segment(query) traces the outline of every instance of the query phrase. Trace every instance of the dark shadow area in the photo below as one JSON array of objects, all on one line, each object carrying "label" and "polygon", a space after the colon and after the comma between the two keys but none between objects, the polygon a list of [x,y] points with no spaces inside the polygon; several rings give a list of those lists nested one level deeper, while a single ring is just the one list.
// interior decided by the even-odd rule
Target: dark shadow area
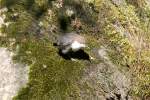
[{"label": "dark shadow area", "polygon": [[85,2],[81,0],[82,1],[70,0],[64,0],[64,4],[65,6],[69,6],[69,7],[74,9],[75,11],[75,16],[82,19],[82,21],[83,21],[87,24],[92,26],[96,24],[95,17],[93,16],[95,12],[96,11],[93,11],[89,8],[91,8],[91,3],[89,6],[89,3]]},{"label": "dark shadow area", "polygon": [[60,15],[58,19],[59,21],[60,29],[63,29],[61,30],[66,31],[68,27],[69,21],[68,17],[64,16],[66,15],[61,15],[61,17]]},{"label": "dark shadow area", "polygon": [[53,43],[53,46],[56,46],[54,47],[58,46],[57,43]]},{"label": "dark shadow area", "polygon": [[39,19],[47,10],[47,8],[42,7],[40,8],[36,11],[34,12],[36,12],[35,15],[36,19]]},{"label": "dark shadow area", "polygon": [[26,0],[25,4],[24,2],[24,7],[25,7],[27,11],[33,15],[34,15],[34,16],[37,20],[41,18],[40,17],[44,15],[46,13],[47,9],[52,7],[52,1],[56,1],[54,0],[43,1],[46,3],[44,3],[40,6],[34,1],[36,0]]},{"label": "dark shadow area", "polygon": [[108,97],[110,98],[106,98],[106,100],[116,100],[112,97]]},{"label": "dark shadow area", "polygon": [[[119,94],[115,93],[115,94],[117,98],[117,100],[121,100],[121,94]],[[128,100],[128,99],[127,98],[127,100]]]},{"label": "dark shadow area", "polygon": [[58,54],[62,57],[67,60],[71,60],[71,58],[81,60],[89,60],[90,62],[90,59],[89,54],[88,54],[83,50],[82,49],[76,52],[71,51],[66,54],[64,54],[60,51],[62,50],[59,50]]},{"label": "dark shadow area", "polygon": [[18,0],[3,0],[1,1],[0,2],[0,8],[2,8],[4,6],[6,6],[9,10],[10,6],[11,6],[15,4]]}]

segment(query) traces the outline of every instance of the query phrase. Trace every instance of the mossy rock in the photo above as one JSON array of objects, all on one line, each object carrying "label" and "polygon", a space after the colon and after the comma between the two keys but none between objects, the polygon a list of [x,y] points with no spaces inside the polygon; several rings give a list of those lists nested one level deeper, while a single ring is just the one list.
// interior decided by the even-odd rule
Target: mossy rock
[{"label": "mossy rock", "polygon": [[[64,0],[63,5],[65,7],[59,7],[62,1],[50,0],[20,0],[19,2],[15,0],[2,0],[2,7],[7,7],[9,11],[5,13],[6,17],[5,21],[10,23],[10,25],[2,27],[1,31],[6,34],[6,37],[0,37],[0,45],[5,46],[18,53],[14,57],[14,61],[20,62],[29,65],[30,69],[29,76],[29,81],[26,87],[20,90],[14,100],[33,100],[45,100],[54,99],[59,100],[76,99],[74,100],[80,99],[81,91],[80,87],[78,83],[82,76],[82,74],[88,65],[93,66],[104,62],[97,60],[91,64],[87,62],[82,60],[75,62],[68,60],[63,59],[58,53],[58,49],[52,45],[56,36],[62,33],[76,30],[71,26],[71,21],[75,20],[66,15],[66,10],[68,7],[74,10],[75,17],[79,19],[81,23],[82,29],[78,30],[79,32],[87,38],[87,43],[90,48],[84,50],[89,54],[93,56],[92,49],[102,47],[100,46],[105,46],[108,50],[109,59],[119,68],[117,69],[123,69],[123,67],[127,67],[131,71],[133,75],[132,79],[136,79],[139,81],[132,80],[135,86],[131,89],[133,93],[130,95],[136,95],[141,97],[145,96],[150,95],[150,92],[146,88],[150,82],[149,80],[149,71],[150,73],[149,64],[150,66],[149,58],[150,30],[149,24],[150,20],[150,10],[149,5],[147,0],[140,1],[138,0],[133,1],[124,0],[124,5],[116,5],[113,0],[88,0],[87,2],[83,1],[73,0]],[[11,41],[8,39],[15,39],[15,43],[11,45]],[[90,93],[94,90],[91,87]],[[53,25],[56,28],[52,28]]]}]

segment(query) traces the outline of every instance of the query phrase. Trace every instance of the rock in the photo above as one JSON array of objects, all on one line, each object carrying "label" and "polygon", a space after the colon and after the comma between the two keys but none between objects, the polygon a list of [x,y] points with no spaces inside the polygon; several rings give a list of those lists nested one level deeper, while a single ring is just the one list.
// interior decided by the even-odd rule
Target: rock
[{"label": "rock", "polygon": [[[122,72],[119,70],[117,65],[113,64],[109,58],[107,53],[106,48],[102,47],[101,48],[97,50],[97,57],[99,54],[99,59],[103,60],[102,62],[96,65],[90,66],[86,69],[85,68],[85,72],[81,81],[81,85],[86,84],[84,83],[88,84],[89,87],[93,89],[93,93],[89,93],[85,91],[87,90],[83,90],[85,93],[82,94],[84,100],[85,96],[87,98],[92,98],[94,100],[129,100],[126,98],[129,98],[128,92],[130,91],[131,87],[131,80],[130,73],[128,72]],[[94,94],[96,95],[91,95]],[[131,100],[133,99],[128,99]],[[101,99],[102,98],[104,99]]]},{"label": "rock", "polygon": [[112,0],[112,2],[118,6],[121,6],[126,4],[126,1],[124,0]]},{"label": "rock", "polygon": [[9,51],[5,48],[0,48],[0,100],[12,100],[12,97],[16,95],[19,89],[23,87],[27,83],[28,79],[28,67],[22,64],[17,63],[13,63],[12,58],[13,53]]}]

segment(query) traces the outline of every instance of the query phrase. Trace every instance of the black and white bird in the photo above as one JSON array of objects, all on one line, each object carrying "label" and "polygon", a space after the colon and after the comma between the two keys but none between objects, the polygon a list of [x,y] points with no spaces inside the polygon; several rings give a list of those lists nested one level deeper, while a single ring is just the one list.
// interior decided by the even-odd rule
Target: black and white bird
[{"label": "black and white bird", "polygon": [[62,53],[65,54],[66,54],[71,51],[75,52],[83,48],[88,47],[86,45],[86,41],[84,37],[74,32],[70,33],[67,33],[63,35],[60,36],[57,41],[57,45],[59,49],[59,51],[60,49]]}]

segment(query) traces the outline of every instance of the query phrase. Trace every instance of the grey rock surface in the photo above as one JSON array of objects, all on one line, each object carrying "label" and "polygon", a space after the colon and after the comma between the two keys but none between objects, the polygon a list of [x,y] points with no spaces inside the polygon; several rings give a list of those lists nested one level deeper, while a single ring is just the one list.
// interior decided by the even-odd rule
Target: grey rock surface
[{"label": "grey rock surface", "polygon": [[13,53],[9,51],[5,48],[0,48],[0,100],[11,100],[13,96],[15,96],[20,88],[24,86],[25,86],[26,82],[27,84],[28,78],[28,67],[22,64],[17,63],[13,63],[12,58]]},{"label": "grey rock surface", "polygon": [[[83,90],[81,94],[82,94],[81,97],[86,100],[133,100],[128,94],[131,88],[131,79],[130,72],[127,71],[125,72],[118,69],[118,66],[114,65],[109,58],[107,54],[107,50],[103,47],[97,50],[97,57],[102,60],[101,63],[97,64],[98,65],[89,66],[89,68],[85,69],[85,72],[81,81],[80,80],[81,86],[86,83],[87,90]],[[91,90],[93,91],[93,93],[88,91]]]}]

